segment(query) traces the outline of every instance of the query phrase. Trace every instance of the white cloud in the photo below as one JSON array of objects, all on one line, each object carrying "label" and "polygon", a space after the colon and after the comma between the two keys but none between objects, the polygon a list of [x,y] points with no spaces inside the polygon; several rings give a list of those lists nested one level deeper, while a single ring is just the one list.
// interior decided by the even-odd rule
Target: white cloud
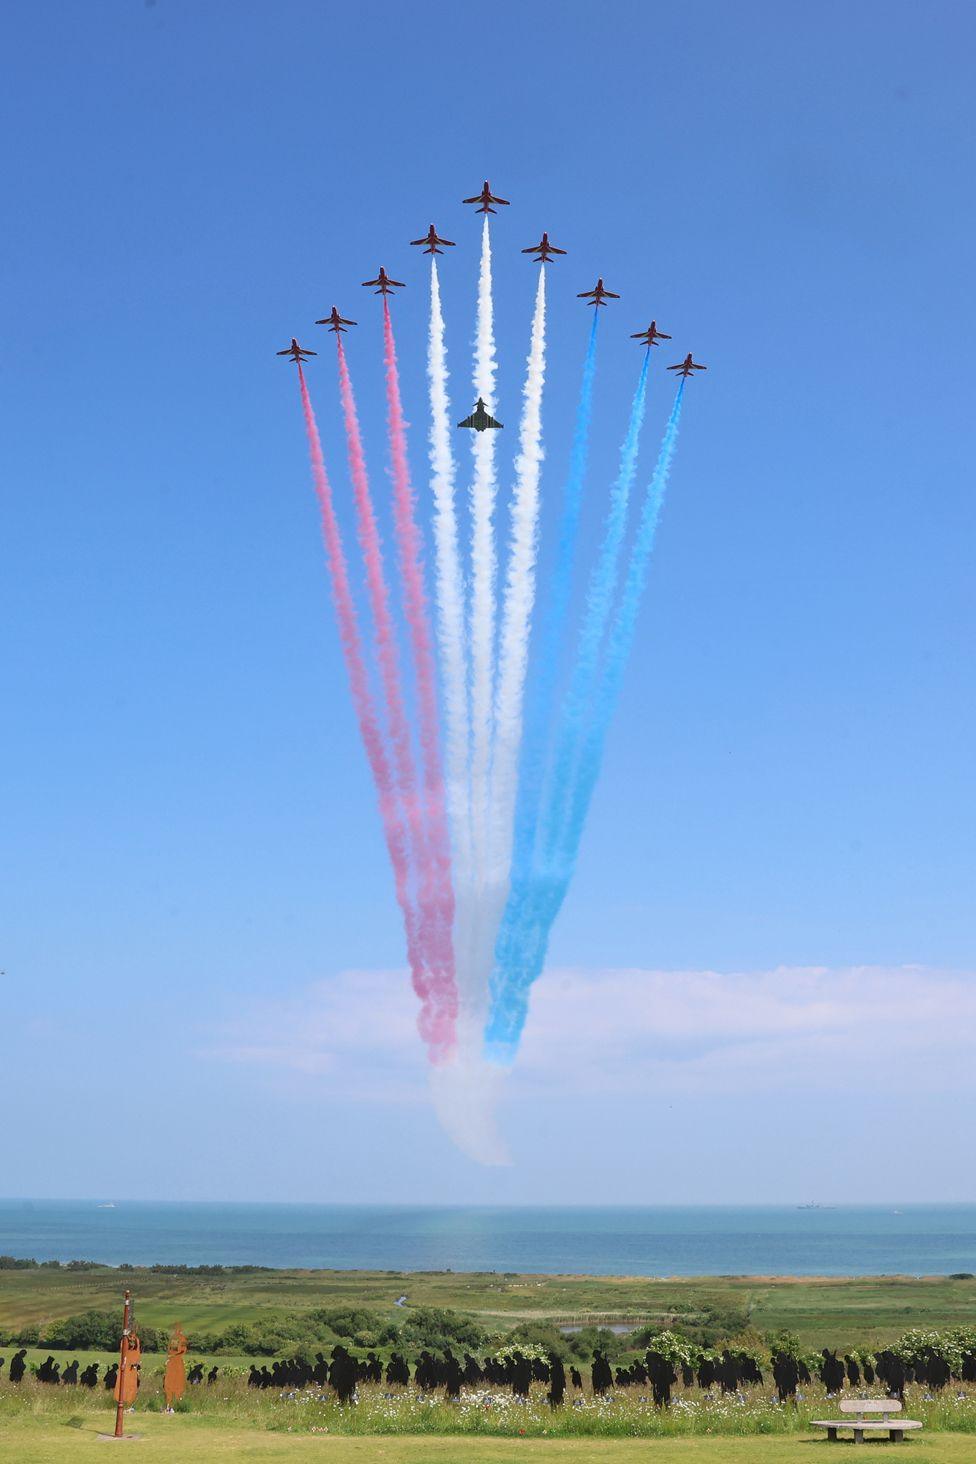
[{"label": "white cloud", "polygon": [[[499,1096],[503,1104],[527,1096],[556,1099],[590,1093],[643,1098],[660,1093],[691,1095],[877,1088],[899,1093],[922,1080],[931,1089],[975,1087],[971,1053],[976,1023],[976,975],[914,967],[786,968],[751,973],[669,972],[650,970],[552,970],[537,985],[522,1050]],[[206,1055],[296,1077],[359,1102],[426,1102],[428,1073],[415,1027],[416,1004],[405,973],[399,971],[345,971],[283,999],[248,1006]]]}]

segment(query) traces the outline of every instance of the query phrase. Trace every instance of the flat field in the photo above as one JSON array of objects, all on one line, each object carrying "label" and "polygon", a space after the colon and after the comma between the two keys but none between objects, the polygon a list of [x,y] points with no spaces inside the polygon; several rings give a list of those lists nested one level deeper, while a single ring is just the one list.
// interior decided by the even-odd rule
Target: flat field
[{"label": "flat field", "polygon": [[[264,1464],[301,1464],[314,1460],[319,1464],[510,1464],[637,1464],[652,1458],[655,1464],[812,1464],[829,1445],[810,1436],[783,1438],[692,1438],[649,1440],[525,1440],[443,1437],[367,1437],[289,1436],[230,1427],[215,1427],[192,1418],[154,1415],[127,1419],[127,1427],[141,1435],[140,1442],[122,1446],[124,1456],[147,1461],[178,1459],[193,1464],[253,1459]],[[40,1419],[22,1422],[0,1435],[0,1460],[5,1464],[72,1464],[76,1460],[105,1460],[115,1446],[99,1442],[98,1431],[106,1426],[104,1419],[86,1418],[71,1426]],[[897,1455],[917,1464],[973,1464],[973,1437],[942,1433],[914,1439],[899,1447]]]},{"label": "flat field", "polygon": [[133,1289],[142,1323],[168,1329],[179,1320],[189,1334],[218,1332],[236,1323],[250,1323],[325,1306],[356,1306],[376,1311],[378,1319],[402,1321],[405,1313],[393,1303],[404,1293],[410,1306],[429,1305],[469,1313],[487,1327],[502,1329],[525,1320],[547,1320],[563,1325],[638,1321],[680,1327],[683,1318],[693,1321],[705,1307],[733,1307],[745,1313],[749,1325],[760,1332],[790,1329],[809,1347],[867,1347],[892,1340],[909,1328],[976,1324],[976,1280],[952,1281],[945,1277],[794,1278],[786,1277],[719,1277],[659,1279],[636,1277],[552,1276],[440,1272],[274,1271],[243,1275],[171,1275],[140,1269],[124,1272],[101,1268],[90,1271],[48,1270],[0,1271],[0,1334],[30,1323],[45,1323],[90,1309],[118,1307],[124,1286]]}]

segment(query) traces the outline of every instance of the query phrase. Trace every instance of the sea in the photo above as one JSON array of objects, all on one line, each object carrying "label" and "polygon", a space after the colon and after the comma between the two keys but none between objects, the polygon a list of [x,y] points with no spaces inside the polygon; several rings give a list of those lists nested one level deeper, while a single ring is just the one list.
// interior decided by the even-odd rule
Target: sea
[{"label": "sea", "polygon": [[510,1272],[660,1276],[713,1275],[929,1275],[976,1271],[976,1205],[620,1207],[475,1207],[31,1200],[0,1200],[0,1255],[58,1261],[89,1260],[109,1264],[255,1265],[274,1268]]}]

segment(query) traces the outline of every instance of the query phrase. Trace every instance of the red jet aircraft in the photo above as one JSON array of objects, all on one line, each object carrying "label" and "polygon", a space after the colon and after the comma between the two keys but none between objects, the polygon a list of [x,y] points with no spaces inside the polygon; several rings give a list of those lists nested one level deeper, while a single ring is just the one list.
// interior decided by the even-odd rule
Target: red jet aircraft
[{"label": "red jet aircraft", "polygon": [[379,286],[373,293],[387,295],[391,293],[392,288],[404,288],[403,282],[398,282],[390,278],[383,267],[380,267],[377,278],[369,281],[362,282],[363,287]]},{"label": "red jet aircraft", "polygon": [[647,346],[656,345],[659,340],[664,339],[671,339],[671,336],[659,331],[656,326],[656,321],[652,320],[649,327],[644,331],[631,334],[631,339],[638,339]]},{"label": "red jet aircraft", "polygon": [[585,299],[590,303],[598,307],[605,304],[608,298],[620,299],[619,295],[606,289],[601,276],[598,280],[594,289],[588,292],[580,292],[577,297]]},{"label": "red jet aircraft", "polygon": [[479,205],[475,212],[487,214],[497,212],[491,205],[495,204],[509,206],[509,201],[491,194],[489,181],[485,179],[482,191],[479,195],[462,200],[466,204],[475,204]]},{"label": "red jet aircraft", "polygon": [[542,237],[537,245],[526,248],[521,251],[525,254],[531,254],[536,256],[536,262],[544,263],[549,262],[554,255],[564,255],[568,252],[551,244],[547,232],[543,232]]},{"label": "red jet aircraft", "polygon": [[330,331],[337,333],[344,333],[346,327],[350,326],[354,326],[358,323],[353,320],[342,318],[334,304],[329,316],[315,322],[317,324],[327,325]]},{"label": "red jet aircraft", "polygon": [[289,357],[297,364],[301,364],[309,357],[317,355],[316,352],[300,347],[296,339],[292,338],[290,347],[276,353],[278,356]]},{"label": "red jet aircraft", "polygon": [[426,254],[438,254],[444,251],[437,246],[455,247],[454,242],[439,237],[436,232],[435,226],[431,223],[427,235],[420,239],[410,241],[412,246],[427,245],[422,251]]},{"label": "red jet aircraft", "polygon": [[688,353],[683,362],[668,367],[667,369],[671,371],[676,371],[684,378],[690,377],[693,371],[698,371],[708,369],[707,366],[693,362],[692,353]]}]

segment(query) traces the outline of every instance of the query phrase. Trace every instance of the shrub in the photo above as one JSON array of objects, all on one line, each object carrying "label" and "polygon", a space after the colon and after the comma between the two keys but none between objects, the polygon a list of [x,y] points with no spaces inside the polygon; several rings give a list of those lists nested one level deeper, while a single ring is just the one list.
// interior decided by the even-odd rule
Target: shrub
[{"label": "shrub", "polygon": [[423,1307],[410,1311],[400,1330],[400,1337],[410,1347],[443,1350],[446,1346],[476,1349],[482,1346],[486,1335],[484,1329],[473,1319],[456,1312],[430,1307]]}]

